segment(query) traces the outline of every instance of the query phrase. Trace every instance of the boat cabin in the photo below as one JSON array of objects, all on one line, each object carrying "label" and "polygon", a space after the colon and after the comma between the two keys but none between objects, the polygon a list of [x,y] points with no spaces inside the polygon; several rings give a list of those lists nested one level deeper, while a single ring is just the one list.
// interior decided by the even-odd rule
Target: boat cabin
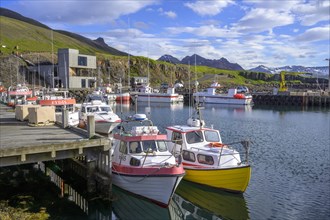
[{"label": "boat cabin", "polygon": [[226,145],[222,144],[221,136],[218,130],[213,129],[204,127],[204,122],[196,119],[191,119],[193,120],[188,120],[188,125],[173,126],[166,128],[167,134],[167,138],[171,141],[168,143],[170,152],[174,153],[177,157],[181,154],[183,161],[183,163],[192,165],[193,166],[203,166],[207,165],[212,166],[227,166],[238,163],[240,155]]},{"label": "boat cabin", "polygon": [[[116,155],[121,155],[121,158],[117,158],[117,160],[124,161],[129,160],[129,166],[142,166],[159,164],[163,160],[167,160],[171,157],[173,157],[172,163],[175,164],[175,159],[169,151],[168,149],[166,135],[164,134],[160,134],[157,126],[149,125],[127,126],[127,123],[124,129],[125,120],[120,127],[119,125],[120,132],[115,134],[114,135],[114,151],[120,151],[114,154]],[[135,121],[138,122],[147,121],[147,119],[141,118]]]}]

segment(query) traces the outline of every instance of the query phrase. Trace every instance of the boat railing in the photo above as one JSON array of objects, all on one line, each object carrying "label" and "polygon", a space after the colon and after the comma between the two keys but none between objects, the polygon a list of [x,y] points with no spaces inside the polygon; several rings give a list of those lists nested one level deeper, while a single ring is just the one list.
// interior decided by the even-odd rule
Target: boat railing
[{"label": "boat railing", "polygon": [[233,142],[228,144],[224,144],[226,145],[233,149],[234,148],[230,146],[235,146],[235,149],[242,148],[243,148],[242,150],[238,150],[238,152],[242,158],[240,164],[249,164],[249,158],[250,148],[250,144],[253,142],[249,140],[241,140],[243,141]]}]

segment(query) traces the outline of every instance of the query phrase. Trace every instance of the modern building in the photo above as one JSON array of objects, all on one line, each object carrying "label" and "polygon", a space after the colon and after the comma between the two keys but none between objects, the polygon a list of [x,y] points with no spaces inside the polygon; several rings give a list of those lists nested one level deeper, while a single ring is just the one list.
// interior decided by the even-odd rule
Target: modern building
[{"label": "modern building", "polygon": [[95,73],[96,71],[96,56],[87,55],[79,54],[79,50],[66,48],[64,49],[58,49],[58,76],[59,84],[63,85],[64,88],[88,88],[95,87],[96,79]]},{"label": "modern building", "polygon": [[48,65],[32,66],[28,68],[31,73],[39,73],[39,76],[43,78],[47,84],[49,86],[53,88],[65,88],[69,89],[76,88],[96,88],[96,56],[87,55],[79,54],[79,50],[67,48],[58,49],[58,64]]}]

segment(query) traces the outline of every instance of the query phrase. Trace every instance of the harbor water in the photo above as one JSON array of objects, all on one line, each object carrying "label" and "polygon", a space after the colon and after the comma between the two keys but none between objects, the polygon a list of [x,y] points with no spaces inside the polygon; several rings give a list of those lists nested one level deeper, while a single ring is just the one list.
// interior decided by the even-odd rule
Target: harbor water
[{"label": "harbor water", "polygon": [[[244,140],[251,140],[249,159],[252,167],[252,177],[246,192],[241,197],[228,193],[210,192],[204,188],[197,193],[191,192],[181,193],[187,183],[181,184],[178,190],[177,196],[184,195],[189,196],[201,194],[210,195],[210,199],[203,196],[191,199],[210,216],[214,215],[222,219],[330,219],[330,109],[298,107],[261,107],[218,105],[206,104],[201,116],[208,125],[220,130],[224,144]],[[186,123],[187,118],[193,109],[183,104],[152,104],[139,104],[137,108],[139,113],[145,113],[159,126],[161,131],[165,132],[165,127],[169,125]],[[134,113],[135,107],[116,105],[117,114]],[[188,211],[183,215],[194,215]],[[223,213],[218,212],[223,208]],[[198,219],[197,215],[193,217]]]},{"label": "harbor water", "polygon": [[[114,187],[113,192],[115,198],[110,205],[100,204],[93,207],[87,207],[88,201],[80,202],[81,212],[78,219],[254,219],[258,220],[269,219],[330,219],[330,109],[322,108],[293,107],[289,108],[272,106],[268,107],[215,105],[207,104],[202,112],[202,117],[208,125],[220,130],[224,144],[245,140],[251,140],[249,160],[252,168],[252,177],[246,192],[242,194],[235,194],[212,189],[184,181],[180,183],[168,208],[163,208]],[[161,132],[165,132],[166,125],[185,124],[189,116],[193,112],[193,108],[183,104],[166,104],[146,103],[137,105],[116,103],[112,106],[117,114],[123,118],[136,112],[144,113],[151,119]],[[70,209],[63,209],[59,216],[66,219],[75,219]],[[77,194],[76,190],[70,200],[74,200]]]}]

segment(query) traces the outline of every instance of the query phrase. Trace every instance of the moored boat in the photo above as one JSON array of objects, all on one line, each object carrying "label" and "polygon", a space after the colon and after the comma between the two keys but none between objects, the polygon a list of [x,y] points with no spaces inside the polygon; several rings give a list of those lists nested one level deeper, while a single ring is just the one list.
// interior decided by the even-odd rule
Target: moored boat
[{"label": "moored boat", "polygon": [[248,105],[252,104],[252,95],[247,93],[238,93],[238,89],[236,88],[229,89],[227,94],[225,93],[217,93],[215,90],[221,86],[216,82],[213,82],[211,86],[207,88],[203,91],[193,93],[194,100],[197,102],[202,103],[226,104],[244,105]]},{"label": "moored boat", "polygon": [[237,142],[242,144],[245,149],[245,161],[241,160],[240,154],[237,150],[233,149],[231,145],[222,143],[222,141],[219,130],[206,127],[204,122],[201,118],[200,108],[197,108],[196,115],[189,118],[186,125],[174,125],[166,128],[167,136],[170,141],[169,144],[169,148],[171,152],[182,160],[186,174],[183,179],[200,184],[233,192],[243,193],[246,189],[249,183],[251,174],[251,168],[248,162],[248,141]]},{"label": "moored boat", "polygon": [[17,104],[24,104],[27,98],[32,97],[32,90],[30,90],[27,86],[19,84],[16,86],[10,86],[7,91],[6,102],[8,106],[12,106],[13,107]]},{"label": "moored boat", "polygon": [[79,123],[79,113],[76,109],[75,104],[76,106],[76,99],[72,97],[69,97],[69,92],[66,90],[60,90],[56,88],[55,88],[48,90],[44,90],[39,94],[39,98],[33,97],[27,100],[32,103],[33,103],[34,99],[39,106],[55,106],[55,113],[56,121],[62,121],[62,112],[65,108],[68,112],[68,124],[71,126],[77,126]]},{"label": "moored boat", "polygon": [[94,115],[95,125],[95,132],[102,134],[110,134],[115,127],[120,124],[121,120],[119,116],[113,112],[112,108],[107,104],[106,103],[101,101],[102,100],[94,100],[90,102],[84,102],[81,106],[79,112],[79,121],[80,119],[79,126],[82,127],[86,127],[87,125],[87,119],[89,115]]},{"label": "moored boat", "polygon": [[157,92],[150,87],[148,86],[141,86],[136,92],[132,92],[131,94],[134,100],[138,101],[139,102],[157,102],[174,103],[183,102],[184,100],[183,95],[176,93],[174,88],[172,87],[167,88],[166,92]]},{"label": "moored boat", "polygon": [[112,178],[113,184],[129,192],[150,200],[163,207],[167,207],[178,185],[185,173],[182,164],[176,162],[175,158],[169,151],[167,147],[166,134],[160,134],[158,128],[152,124],[152,121],[147,119],[146,114],[136,114],[121,123],[119,132],[114,133],[112,167]]}]

